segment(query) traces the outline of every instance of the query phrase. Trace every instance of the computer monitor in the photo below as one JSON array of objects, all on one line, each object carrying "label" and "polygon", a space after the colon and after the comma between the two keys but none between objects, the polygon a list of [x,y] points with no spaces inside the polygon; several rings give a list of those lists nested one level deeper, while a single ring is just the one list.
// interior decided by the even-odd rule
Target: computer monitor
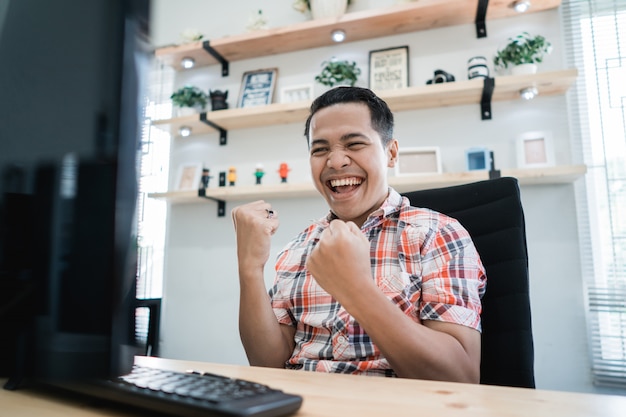
[{"label": "computer monitor", "polygon": [[152,54],[149,42],[149,0],[0,0],[0,210],[0,376],[11,377],[9,383],[19,384],[22,379],[69,380],[120,375],[130,370],[134,355],[139,352],[135,342],[136,228],[136,206],[138,187],[138,156],[142,117],[142,88]]}]

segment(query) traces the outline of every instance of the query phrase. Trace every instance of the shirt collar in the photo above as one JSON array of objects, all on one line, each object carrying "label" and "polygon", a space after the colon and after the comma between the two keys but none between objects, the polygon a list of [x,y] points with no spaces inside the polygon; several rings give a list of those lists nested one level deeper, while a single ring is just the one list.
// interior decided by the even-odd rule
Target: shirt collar
[{"label": "shirt collar", "polygon": [[[362,229],[373,227],[381,222],[385,218],[396,212],[400,211],[402,204],[402,197],[396,190],[389,186],[389,189],[388,195],[380,207],[369,215],[362,227]],[[331,210],[324,218],[322,218],[316,222],[319,226],[326,227],[333,220],[339,218]]]}]

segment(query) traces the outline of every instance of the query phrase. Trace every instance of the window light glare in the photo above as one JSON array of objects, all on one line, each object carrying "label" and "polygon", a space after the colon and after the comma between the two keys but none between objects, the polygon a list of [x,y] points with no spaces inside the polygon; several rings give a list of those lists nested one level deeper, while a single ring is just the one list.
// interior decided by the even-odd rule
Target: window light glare
[{"label": "window light glare", "polygon": [[525,100],[530,100],[534,98],[534,97],[538,95],[538,91],[537,88],[533,87],[528,87],[521,90],[520,91],[520,97]]},{"label": "window light glare", "polygon": [[340,29],[336,29],[338,30],[334,30],[331,34],[331,37],[334,42],[339,43],[344,41],[346,37],[346,32]]},{"label": "window light glare", "polygon": [[513,9],[518,13],[522,13],[526,12],[530,8],[531,4],[530,0],[517,0],[512,3],[512,5]]},{"label": "window light glare", "polygon": [[179,132],[180,136],[185,137],[191,136],[190,135],[192,131],[191,127],[186,126],[182,126],[179,128]]},{"label": "window light glare", "polygon": [[189,69],[194,67],[195,65],[195,61],[193,58],[189,57],[184,57],[186,58],[182,58],[181,63],[182,67],[186,69]]}]

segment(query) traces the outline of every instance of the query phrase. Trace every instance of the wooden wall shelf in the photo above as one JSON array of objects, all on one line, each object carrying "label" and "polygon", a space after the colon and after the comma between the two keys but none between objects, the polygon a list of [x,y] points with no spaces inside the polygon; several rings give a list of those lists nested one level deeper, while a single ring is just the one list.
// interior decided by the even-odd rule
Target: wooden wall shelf
[{"label": "wooden wall shelf", "polygon": [[[164,47],[156,50],[156,57],[177,70],[181,70],[180,62],[183,57],[192,57],[198,67],[222,64],[222,74],[227,75],[227,62],[291,52],[332,45],[330,34],[334,29],[343,29],[347,35],[346,42],[350,42],[462,24],[476,23],[478,6],[486,0],[421,0],[416,2],[376,9],[347,13],[341,17],[315,20],[212,40]],[[224,132],[233,130],[304,122],[309,112],[310,100],[296,103],[275,103],[260,107],[228,109],[189,116],[153,121],[153,125],[169,132],[173,137],[177,137],[182,126],[190,127],[193,135]],[[378,95],[386,101],[393,112],[481,103],[485,83],[482,78],[441,84],[414,86],[399,90],[381,91]],[[149,194],[150,198],[163,199],[173,203],[198,203],[213,200],[222,204],[226,201],[241,201],[259,199],[313,197],[318,195],[312,183],[260,185],[209,188],[203,197],[199,197],[197,191],[170,192]],[[574,83],[578,75],[576,68],[526,75],[496,77],[491,101],[519,100],[519,91],[530,86],[537,88],[539,96],[563,95]],[[388,182],[400,192],[449,186],[489,179],[487,170],[433,175],[390,177]],[[500,174],[518,178],[521,185],[571,183],[586,173],[586,165],[574,165],[527,169],[503,169]],[[519,15],[511,8],[512,0],[492,0],[487,3],[486,21]],[[562,0],[533,0],[530,12],[539,12],[559,7]],[[477,116],[484,111],[478,106]]]},{"label": "wooden wall shelf", "polygon": [[[257,199],[300,198],[315,197],[319,195],[312,183],[281,183],[270,185],[258,185],[210,188],[206,190],[206,196],[213,200],[228,201],[252,201]],[[443,187],[474,182],[488,179],[488,171],[469,171],[458,173],[444,173],[436,175],[416,175],[396,177],[389,177],[389,184],[401,193],[410,191]],[[587,169],[585,165],[575,165],[571,166],[560,166],[520,169],[501,169],[501,175],[518,178],[520,185],[564,184],[573,182],[586,174]],[[199,197],[197,191],[174,191],[163,193],[154,193],[147,195],[152,198],[165,200],[173,204],[190,203],[202,203],[210,200]]]},{"label": "wooden wall shelf", "polygon": [[[314,20],[211,40],[158,48],[154,55],[163,62],[177,70],[182,70],[180,63],[182,58],[191,57],[197,62],[195,68],[221,63],[204,48],[208,45],[228,62],[333,45],[330,33],[337,28],[346,31],[346,42],[356,41],[475,22],[479,0],[419,0],[421,1],[387,7],[347,13],[338,19],[332,18]],[[490,0],[487,7],[486,21],[520,15],[511,8],[512,0]],[[532,6],[527,13],[538,12],[556,8],[561,4],[561,0],[533,0]]]},{"label": "wooden wall shelf", "polygon": [[[483,84],[482,78],[448,83],[414,86],[399,90],[383,91],[379,94],[394,112],[419,109],[481,103]],[[207,120],[224,129],[231,130],[294,123],[304,123],[308,114],[310,101],[294,103],[275,103],[265,106],[221,110],[206,113]],[[527,75],[505,76],[496,77],[492,101],[519,100],[519,91],[524,88],[533,86],[537,88],[540,97],[563,94],[573,85],[578,75],[577,69],[558,70]],[[153,121],[153,126],[169,131],[173,137],[179,136],[179,130],[181,126],[191,127],[193,135],[218,132],[215,128],[203,122],[200,115],[196,115]],[[477,107],[477,118],[481,108]]]}]

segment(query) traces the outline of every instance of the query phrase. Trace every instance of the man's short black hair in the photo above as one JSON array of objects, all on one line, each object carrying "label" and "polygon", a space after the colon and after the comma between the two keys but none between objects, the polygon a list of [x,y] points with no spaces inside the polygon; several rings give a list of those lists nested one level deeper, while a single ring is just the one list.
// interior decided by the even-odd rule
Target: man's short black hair
[{"label": "man's short black hair", "polygon": [[310,113],[306,121],[304,134],[308,145],[311,120],[314,114],[321,109],[337,104],[344,103],[363,103],[369,108],[371,124],[372,128],[378,132],[381,137],[383,148],[392,140],[393,136],[394,118],[386,102],[369,89],[360,87],[339,86],[332,89],[317,97],[313,102],[310,108]]}]

